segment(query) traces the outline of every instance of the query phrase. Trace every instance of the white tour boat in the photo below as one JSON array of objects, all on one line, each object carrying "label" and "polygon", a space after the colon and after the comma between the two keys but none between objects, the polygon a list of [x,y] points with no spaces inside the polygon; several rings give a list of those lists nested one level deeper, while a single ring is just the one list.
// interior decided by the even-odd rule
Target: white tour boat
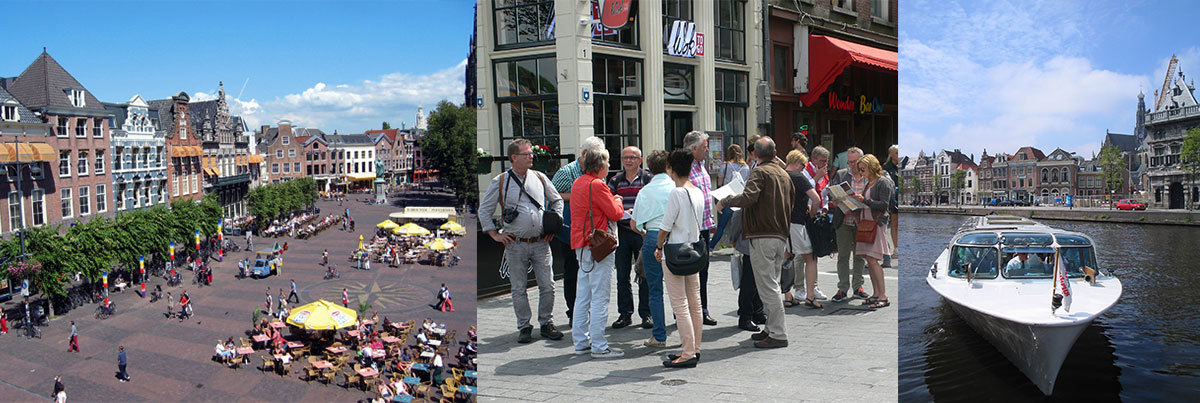
[{"label": "white tour boat", "polygon": [[1122,293],[1121,283],[1117,278],[1097,267],[1094,241],[1085,234],[1060,230],[1020,217],[991,215],[969,218],[931,268],[926,280],[975,331],[986,338],[1046,395],[1051,395],[1061,365],[1082,331],[1097,317],[1114,305]]}]

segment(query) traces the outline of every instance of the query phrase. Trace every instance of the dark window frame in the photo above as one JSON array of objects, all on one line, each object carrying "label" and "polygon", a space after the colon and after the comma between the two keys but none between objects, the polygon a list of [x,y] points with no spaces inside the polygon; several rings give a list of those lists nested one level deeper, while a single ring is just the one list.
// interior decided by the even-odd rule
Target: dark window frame
[{"label": "dark window frame", "polygon": [[[493,38],[496,50],[516,49],[554,44],[555,37],[546,38],[544,31],[554,19],[554,0],[546,0],[530,2],[508,0],[492,0],[492,6]],[[507,43],[501,43],[500,28],[498,15],[513,9],[515,14],[519,14],[519,8],[531,8],[535,9],[548,4],[551,18],[545,21],[537,21],[531,24],[537,26],[537,35],[539,39],[531,41],[520,41],[522,23],[518,15],[516,23],[517,25],[515,42]],[[498,3],[506,1],[513,3],[508,5],[499,5]]]},{"label": "dark window frame", "polygon": [[[665,56],[667,53],[667,44],[670,39],[670,29],[674,21],[681,20],[695,23],[695,6],[691,0],[662,0],[662,15],[663,23],[662,27],[663,33],[662,45],[661,50]],[[671,14],[668,12],[670,3],[678,4],[681,12],[677,14]],[[684,7],[686,7],[686,12],[682,12]]]},{"label": "dark window frame", "polygon": [[685,74],[685,78],[690,80],[689,91],[683,95],[687,100],[673,99],[669,98],[665,91],[666,86],[664,84],[664,104],[696,105],[696,71],[698,66],[690,64],[663,62],[663,73],[665,78],[668,70],[675,71],[681,69],[690,71],[690,74]]},{"label": "dark window frame", "polygon": [[[745,0],[716,0],[712,3],[714,7],[714,44],[714,56],[716,60],[742,64],[746,63],[746,32]],[[725,35],[737,34],[732,41],[734,47],[733,56],[725,57],[722,51],[722,44]],[[727,20],[731,22],[736,22],[736,25],[726,26],[721,25],[723,21],[721,10],[723,4],[730,4],[729,10],[735,15]],[[740,44],[740,52],[736,48]],[[733,57],[740,54],[741,58]],[[736,39],[740,37],[740,42]]]},{"label": "dark window frame", "polygon": [[[593,25],[592,32],[592,40],[593,44],[636,50],[640,50],[640,34],[636,20],[632,23],[628,23],[613,34],[600,34],[598,37],[595,32],[598,29],[602,30],[607,29],[598,21]],[[590,3],[595,7],[599,8],[599,0],[590,0]],[[628,42],[620,40],[628,36]],[[617,40],[606,39],[614,36]],[[637,10],[631,10],[630,12],[636,14]],[[636,6],[641,3],[632,3]]]},{"label": "dark window frame", "polygon": [[[749,101],[749,72],[737,70],[721,69],[714,69],[714,78],[715,86],[714,97],[716,98],[717,130],[724,132],[726,138],[725,143],[727,148],[729,144],[738,144],[744,147],[748,133],[747,120]],[[740,113],[740,132],[729,131],[729,126],[724,124],[727,113]],[[728,88],[727,76],[733,76],[733,89]],[[726,96],[716,97],[716,94],[729,94],[734,91],[732,99]],[[742,79],[739,84],[738,78]]]},{"label": "dark window frame", "polygon": [[[497,156],[506,157],[507,143],[519,138],[530,140],[533,145],[547,145],[553,155],[559,153],[560,145],[559,129],[557,123],[560,115],[556,112],[552,115],[545,113],[552,109],[558,111],[558,98],[556,68],[556,55],[551,53],[497,59],[493,60],[493,88],[497,89],[494,93],[494,100],[497,106],[496,110],[499,118],[497,131],[501,146]],[[542,77],[539,70],[546,65],[539,62],[546,59],[555,63],[551,68],[551,75],[555,80],[552,92],[544,92],[544,88],[539,82],[536,93],[525,95],[500,95],[498,80],[500,72],[499,64],[510,63],[515,67],[517,63],[533,60],[537,71],[533,72],[535,77]],[[513,133],[506,133],[503,111],[511,105],[527,103],[532,105],[521,105],[520,108],[535,106],[541,113],[541,118],[542,131],[539,135],[531,136],[524,130],[512,129]],[[515,77],[514,88],[519,94],[519,77]],[[547,122],[547,118],[552,116],[554,123],[553,128]],[[522,126],[526,122],[522,117]]]}]

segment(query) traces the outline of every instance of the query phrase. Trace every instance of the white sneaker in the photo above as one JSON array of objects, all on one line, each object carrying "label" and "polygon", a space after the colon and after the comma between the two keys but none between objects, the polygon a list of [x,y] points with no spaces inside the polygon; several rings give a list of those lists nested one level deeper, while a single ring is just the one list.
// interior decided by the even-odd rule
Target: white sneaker
[{"label": "white sneaker", "polygon": [[589,347],[591,346],[586,346],[582,349],[575,349],[574,352],[575,355],[582,355],[590,353],[591,348]]},{"label": "white sneaker", "polygon": [[610,348],[602,352],[592,352],[591,355],[594,358],[616,358],[621,357],[625,354],[621,351]]},{"label": "white sneaker", "polygon": [[819,288],[815,287],[814,288],[814,294],[816,295],[816,299],[827,299],[827,297]]},{"label": "white sneaker", "polygon": [[799,300],[803,300],[807,299],[807,293],[805,288],[801,287],[798,291],[793,291],[794,296]]}]

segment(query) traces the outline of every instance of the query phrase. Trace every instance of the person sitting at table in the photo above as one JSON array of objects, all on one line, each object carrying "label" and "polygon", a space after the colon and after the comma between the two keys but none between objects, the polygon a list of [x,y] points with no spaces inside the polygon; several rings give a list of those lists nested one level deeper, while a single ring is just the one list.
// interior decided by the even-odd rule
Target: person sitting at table
[{"label": "person sitting at table", "polygon": [[428,344],[429,340],[428,336],[426,334],[426,330],[422,329],[424,330],[419,331],[416,337],[419,342],[420,345],[424,345]]},{"label": "person sitting at table", "polygon": [[225,344],[221,341],[219,339],[215,347],[215,352],[217,361],[223,364],[228,365],[232,358],[231,352],[232,354],[233,352],[226,349]]},{"label": "person sitting at table", "polygon": [[378,350],[383,350],[384,348],[383,342],[378,338],[372,338],[370,345],[373,349]]},{"label": "person sitting at table", "polygon": [[473,340],[477,339],[477,333],[476,326],[473,325],[469,327],[468,333],[469,339]]},{"label": "person sitting at table", "polygon": [[401,361],[406,362],[411,362],[413,358],[410,352],[410,349],[406,346],[402,348],[400,356]]}]

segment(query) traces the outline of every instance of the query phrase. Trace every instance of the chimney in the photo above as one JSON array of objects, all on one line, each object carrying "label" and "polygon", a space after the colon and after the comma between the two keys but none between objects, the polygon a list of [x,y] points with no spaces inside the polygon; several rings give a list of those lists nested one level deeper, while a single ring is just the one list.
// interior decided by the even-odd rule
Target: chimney
[{"label": "chimney", "polygon": [[262,125],[261,128],[261,133],[266,134],[269,128],[269,125]]}]

